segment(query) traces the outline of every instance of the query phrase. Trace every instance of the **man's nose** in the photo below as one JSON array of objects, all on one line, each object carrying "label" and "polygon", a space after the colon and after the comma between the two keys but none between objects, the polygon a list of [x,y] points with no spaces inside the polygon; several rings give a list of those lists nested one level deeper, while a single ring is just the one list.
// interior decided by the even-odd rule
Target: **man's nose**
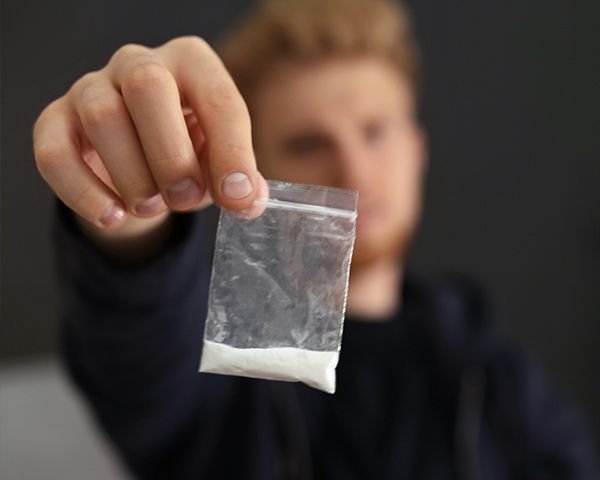
[{"label": "man's nose", "polygon": [[340,188],[344,188],[359,191],[364,190],[366,186],[372,184],[373,180],[373,170],[376,166],[367,148],[358,141],[355,141],[339,146],[337,154],[338,184]]}]

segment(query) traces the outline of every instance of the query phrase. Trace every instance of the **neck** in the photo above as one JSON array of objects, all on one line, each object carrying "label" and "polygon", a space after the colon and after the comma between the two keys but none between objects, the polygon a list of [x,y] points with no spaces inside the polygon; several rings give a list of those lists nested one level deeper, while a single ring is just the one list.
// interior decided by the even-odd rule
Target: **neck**
[{"label": "neck", "polygon": [[389,318],[400,309],[401,299],[399,293],[402,285],[404,269],[401,263],[386,258],[366,265],[352,266],[348,294],[347,311],[350,316],[375,321],[381,321]]}]

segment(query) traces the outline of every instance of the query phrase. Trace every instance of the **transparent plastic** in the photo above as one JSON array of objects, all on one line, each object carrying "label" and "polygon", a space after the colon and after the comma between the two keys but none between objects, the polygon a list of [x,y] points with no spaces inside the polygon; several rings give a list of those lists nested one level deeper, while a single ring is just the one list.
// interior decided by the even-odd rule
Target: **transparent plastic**
[{"label": "transparent plastic", "polygon": [[335,369],[339,357],[346,304],[350,265],[354,243],[357,212],[357,192],[327,187],[268,181],[269,199],[255,200],[255,205],[264,208],[264,213],[252,220],[242,219],[223,208],[218,226],[200,371],[286,381],[300,381],[330,393],[335,392]]}]

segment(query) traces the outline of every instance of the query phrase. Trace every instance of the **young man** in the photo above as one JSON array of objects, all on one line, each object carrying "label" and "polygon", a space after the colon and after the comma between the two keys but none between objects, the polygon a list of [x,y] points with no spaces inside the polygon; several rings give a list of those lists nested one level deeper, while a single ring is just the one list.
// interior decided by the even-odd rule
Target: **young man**
[{"label": "young man", "polygon": [[[35,127],[34,144],[39,170],[74,216],[62,207],[58,233],[63,275],[70,294],[65,331],[65,355],[74,378],[92,404],[101,423],[139,478],[237,478],[426,479],[593,478],[587,448],[573,420],[514,348],[492,335],[488,305],[476,286],[458,278],[424,279],[405,272],[405,256],[420,215],[423,181],[427,160],[425,133],[416,118],[418,56],[405,12],[398,5],[381,0],[283,0],[266,3],[230,35],[219,57],[199,38],[180,38],[154,49],[137,46],[122,47],[102,70],[86,75],[42,113]],[[336,393],[331,396],[303,385],[197,373],[210,270],[211,229],[202,221],[202,214],[173,215],[215,203],[234,210],[245,210],[266,187],[263,177],[359,190],[359,217]]]}]

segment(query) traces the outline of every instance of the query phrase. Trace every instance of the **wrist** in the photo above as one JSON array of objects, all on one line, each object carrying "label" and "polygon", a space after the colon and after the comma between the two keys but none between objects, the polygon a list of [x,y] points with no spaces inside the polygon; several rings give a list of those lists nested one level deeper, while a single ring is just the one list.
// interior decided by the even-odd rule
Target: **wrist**
[{"label": "wrist", "polygon": [[166,211],[155,217],[149,218],[139,218],[129,215],[123,226],[113,230],[102,230],[76,214],[75,222],[80,230],[90,241],[96,247],[112,262],[124,265],[138,265],[147,261],[162,251],[169,239],[173,225],[173,216],[170,211]]}]

